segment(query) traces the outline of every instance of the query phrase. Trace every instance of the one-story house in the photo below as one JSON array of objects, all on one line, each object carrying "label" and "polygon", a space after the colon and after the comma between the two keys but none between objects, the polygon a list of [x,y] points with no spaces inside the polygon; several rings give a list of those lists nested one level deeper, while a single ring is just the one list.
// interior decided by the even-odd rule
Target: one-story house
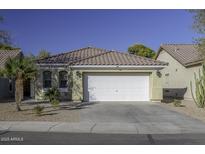
[{"label": "one-story house", "polygon": [[63,53],[62,53],[42,59],[38,60],[37,59],[38,73],[34,88],[34,94],[36,99],[43,99],[44,94],[48,88],[54,87],[58,87],[61,93],[61,99],[76,101],[87,101],[91,102],[110,101],[160,101],[162,98],[161,71],[163,68],[167,66],[167,63],[122,52],[92,47],[87,47]]},{"label": "one-story house", "polygon": [[[14,97],[15,87],[14,81],[11,79],[9,79],[5,77],[0,77],[0,100],[9,99]],[[5,64],[9,58],[14,58],[20,56],[22,56],[21,50],[19,49],[15,49],[17,50],[0,50],[0,69],[4,69],[5,65]]]},{"label": "one-story house", "polygon": [[162,76],[162,85],[165,90],[164,91],[164,95],[179,95],[180,90],[178,89],[185,89],[184,99],[191,100],[192,100],[192,98],[190,86],[190,81],[194,82],[193,83],[193,92],[195,87],[194,78],[194,74],[195,72],[197,76],[199,72],[199,70],[202,66],[203,59],[200,53],[197,49],[197,45],[193,44],[162,44],[159,49],[156,58],[156,60],[161,60],[169,63],[169,64],[165,69],[161,70]]}]

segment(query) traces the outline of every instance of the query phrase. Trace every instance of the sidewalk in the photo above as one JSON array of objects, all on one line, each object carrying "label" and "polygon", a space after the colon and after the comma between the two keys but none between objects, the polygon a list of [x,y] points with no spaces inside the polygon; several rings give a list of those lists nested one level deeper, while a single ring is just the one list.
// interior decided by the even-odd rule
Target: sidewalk
[{"label": "sidewalk", "polygon": [[8,121],[0,121],[0,133],[7,131],[15,131],[36,132],[57,132],[78,133],[89,133],[110,134],[173,134],[194,133],[205,133],[205,128],[200,126],[195,126],[191,128],[187,127],[181,128],[177,126],[170,123],[141,123],[143,122],[137,123],[103,123],[81,122],[76,123],[54,122],[41,122],[23,121],[25,122],[17,121],[12,122]]}]

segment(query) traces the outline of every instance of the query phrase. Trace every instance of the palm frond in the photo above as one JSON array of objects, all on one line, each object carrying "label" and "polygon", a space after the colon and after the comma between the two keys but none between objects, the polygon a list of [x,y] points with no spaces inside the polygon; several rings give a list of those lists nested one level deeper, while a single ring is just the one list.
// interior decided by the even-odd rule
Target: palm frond
[{"label": "palm frond", "polygon": [[19,57],[17,58],[8,59],[8,60],[5,65],[5,73],[7,77],[16,78],[18,73],[21,73],[23,78],[23,79],[34,78],[36,74],[37,70],[34,62],[28,58]]}]

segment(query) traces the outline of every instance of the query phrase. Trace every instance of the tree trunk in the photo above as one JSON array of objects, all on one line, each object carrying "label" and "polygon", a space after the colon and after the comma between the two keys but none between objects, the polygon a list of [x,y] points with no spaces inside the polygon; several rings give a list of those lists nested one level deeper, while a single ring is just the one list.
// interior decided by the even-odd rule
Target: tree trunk
[{"label": "tree trunk", "polygon": [[[24,86],[23,79],[20,79],[20,84],[19,82],[20,86],[21,87],[19,87],[21,92],[20,97],[21,95],[21,101],[23,101],[24,97],[24,89],[22,88],[24,88],[23,84]],[[20,103],[21,103],[21,102],[20,101]]]},{"label": "tree trunk", "polygon": [[23,86],[22,81],[22,79],[17,77],[17,79],[15,81],[15,95],[16,107],[17,111],[21,111],[21,110],[20,106],[22,97],[21,98],[22,93],[21,90],[21,86]]}]

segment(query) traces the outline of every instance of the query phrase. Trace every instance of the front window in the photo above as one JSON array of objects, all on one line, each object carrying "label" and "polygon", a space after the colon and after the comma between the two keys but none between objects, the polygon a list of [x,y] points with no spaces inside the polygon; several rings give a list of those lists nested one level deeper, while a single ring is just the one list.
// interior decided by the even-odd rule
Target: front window
[{"label": "front window", "polygon": [[68,73],[66,71],[62,71],[60,72],[59,73],[59,87],[62,88],[66,88],[68,85],[67,81],[68,83]]},{"label": "front window", "polygon": [[44,71],[43,74],[43,87],[46,88],[51,88],[51,72],[49,71]]}]

